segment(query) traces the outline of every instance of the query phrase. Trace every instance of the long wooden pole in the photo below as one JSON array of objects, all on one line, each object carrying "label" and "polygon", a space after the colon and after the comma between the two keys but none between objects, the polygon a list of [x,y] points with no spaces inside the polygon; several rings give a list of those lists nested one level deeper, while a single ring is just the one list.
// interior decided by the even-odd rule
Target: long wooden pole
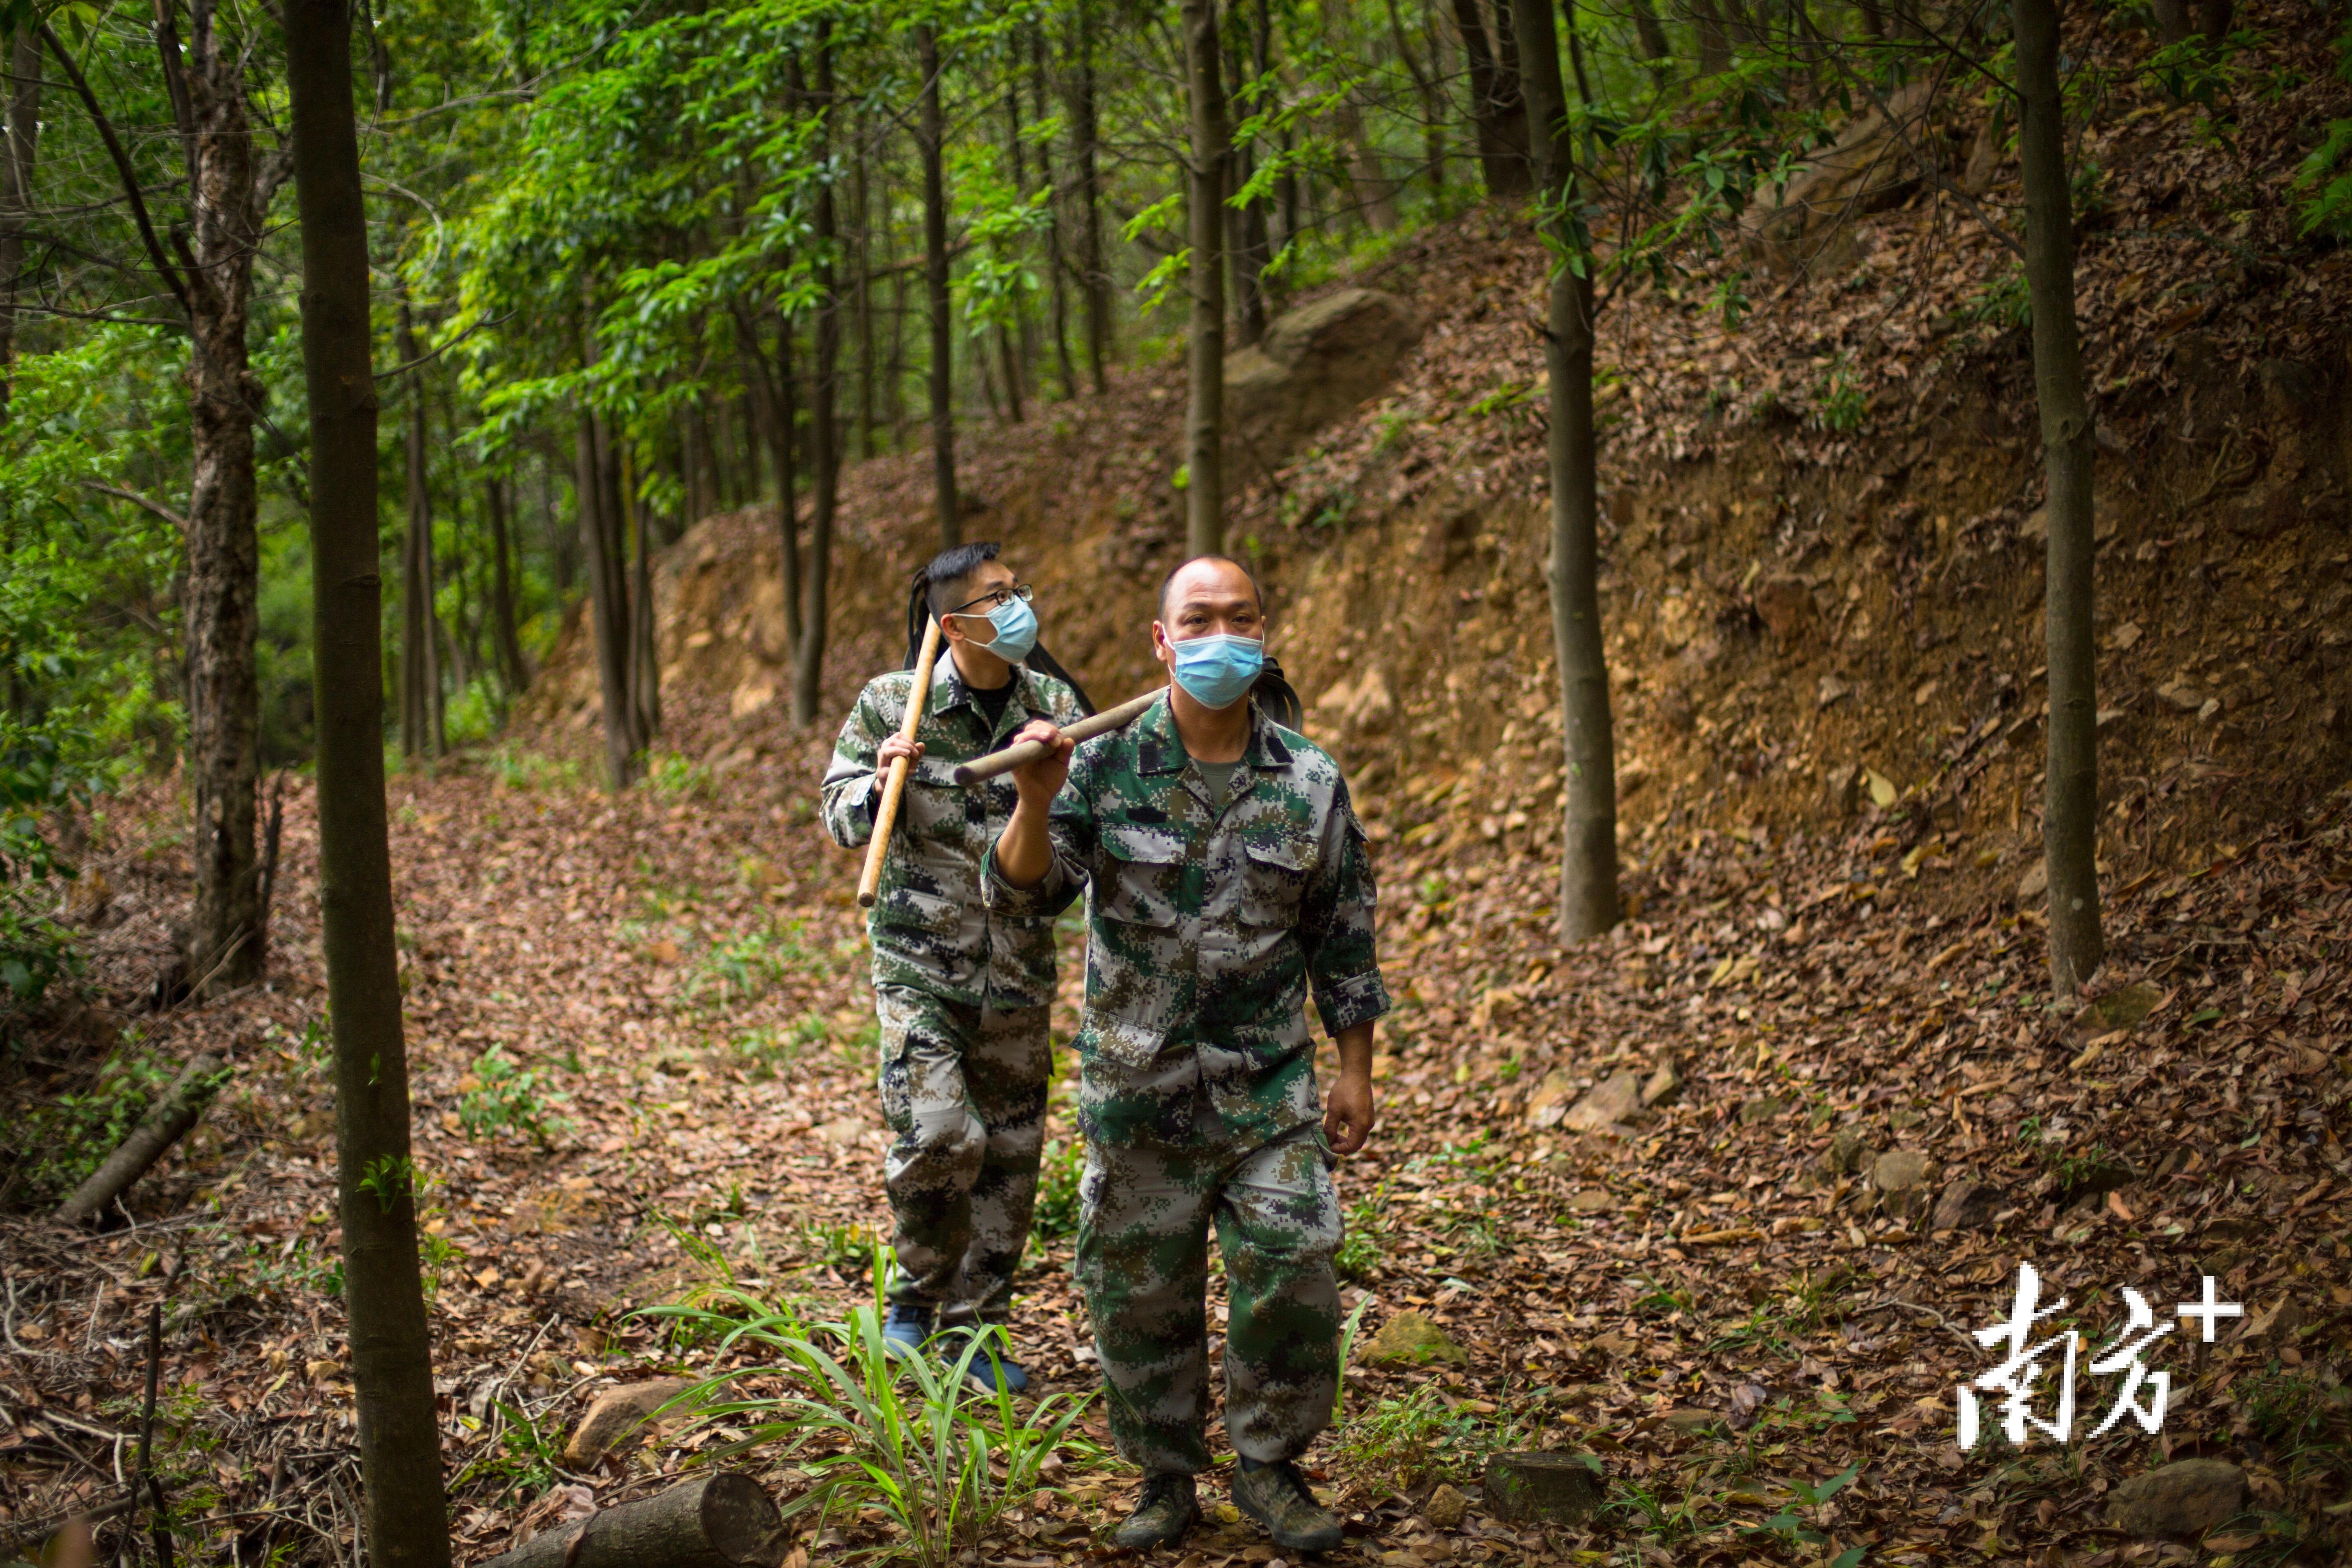
[{"label": "long wooden pole", "polygon": [[[1041,743],[1029,741],[988,754],[955,768],[952,776],[957,784],[967,784],[996,777],[1045,755],[1047,748]],[[1124,727],[1141,716],[1163,693],[1163,687],[1065,727],[1061,733],[1077,742]]]},{"label": "long wooden pole", "polygon": [[[887,777],[856,896],[859,908],[870,908],[876,900],[882,868],[901,801],[909,765],[908,758],[895,759]],[[933,617],[929,623],[922,643],[899,736],[911,744],[915,738],[929,691],[941,631],[940,622]]]}]

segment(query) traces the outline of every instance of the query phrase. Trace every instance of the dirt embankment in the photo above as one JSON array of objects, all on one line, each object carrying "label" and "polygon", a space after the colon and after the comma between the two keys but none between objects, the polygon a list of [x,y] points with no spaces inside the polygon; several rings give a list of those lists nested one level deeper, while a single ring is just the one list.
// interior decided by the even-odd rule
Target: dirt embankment
[{"label": "dirt embankment", "polygon": [[[1759,252],[1755,313],[1730,332],[1695,284],[1681,299],[1627,294],[1603,316],[1604,606],[1615,700],[1623,846],[1635,874],[1696,829],[1841,834],[1876,813],[1875,843],[1937,906],[1977,908],[2035,889],[2044,683],[2039,441],[2028,331],[2004,312],[2014,267],[1996,239],[1916,184],[1893,186],[1815,250],[1811,273],[1775,273]],[[2082,240],[2079,291],[2096,409],[2103,859],[2115,884],[2199,859],[2320,796],[2352,770],[2352,565],[2347,257],[2296,242],[2287,193],[2298,126],[2344,109],[2342,84],[2316,69],[2223,152],[2202,143],[2195,110],[2128,86],[2084,143],[2105,184]],[[1549,857],[1558,837],[1558,716],[1545,572],[1539,254],[1511,213],[1483,207],[1419,238],[1355,280],[1410,298],[1424,330],[1389,386],[1240,496],[1233,534],[1270,586],[1279,653],[1310,705],[1308,730],[1340,751],[1380,837],[1423,853]],[[1106,700],[1147,684],[1150,592],[1181,551],[1181,366],[1127,373],[1108,397],[1049,407],[1028,426],[967,434],[967,537],[1002,537],[1040,595],[1047,642]],[[660,575],[662,657],[670,688],[725,702],[730,725],[687,742],[723,770],[780,749],[785,718],[782,609],[772,508],[706,520],[665,556]],[[845,479],[825,724],[864,679],[899,658],[901,584],[935,538],[923,456],[860,464]],[[584,731],[594,723],[593,678],[575,637],[552,659],[531,713]],[[1937,121],[1987,200],[2014,199],[2016,172],[1969,122]]]}]

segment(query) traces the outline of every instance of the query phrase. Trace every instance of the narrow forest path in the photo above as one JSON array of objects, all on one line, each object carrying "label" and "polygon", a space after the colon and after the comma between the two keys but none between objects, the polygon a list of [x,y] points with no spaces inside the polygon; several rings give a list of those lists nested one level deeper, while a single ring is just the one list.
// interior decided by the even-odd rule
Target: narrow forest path
[{"label": "narrow forest path", "polygon": [[[1947,930],[1906,913],[1891,835],[1781,844],[1703,834],[1634,889],[1651,911],[1610,940],[1564,955],[1549,935],[1549,868],[1466,852],[1475,823],[1369,804],[1382,863],[1383,963],[1402,1008],[1381,1029],[1381,1130],[1343,1173],[1350,1305],[1367,1301],[1340,1428],[1312,1466],[1350,1512],[1352,1561],[1725,1561],[1809,1562],[1861,1544],[1871,1561],[2117,1562],[2140,1552],[2104,1525],[2108,1488],[2170,1455],[2228,1458],[2250,1477],[2249,1505],[2317,1518],[2344,1479],[2293,1451],[2343,1428],[2351,1169],[2340,1142],[2352,884],[2340,794],[2321,818],[2115,903],[2116,985],[2080,1019],[2037,1005],[2039,933],[1996,922]],[[883,1220],[864,933],[850,898],[856,868],[812,818],[824,743],[811,737],[720,782],[681,763],[614,800],[564,765],[518,749],[392,780],[390,795],[418,1145],[441,1256],[434,1326],[462,1552],[475,1559],[560,1516],[645,1492],[720,1437],[673,1426],[651,1447],[559,1471],[559,1440],[602,1388],[719,1364],[628,1315],[730,1275],[758,1293],[840,1309],[866,1298],[867,1229]],[[333,1263],[332,1110],[320,1044],[316,911],[306,895],[280,912],[273,989],[142,1022],[159,1049],[229,1048],[239,1074],[199,1139],[132,1195],[139,1226],[86,1243],[23,1217],[9,1220],[8,1510],[16,1521],[109,1492],[107,1434],[133,1426],[145,1309],[171,1268],[164,1467],[219,1558],[249,1561],[280,1542],[305,1558],[348,1524],[352,1447]],[[2210,1271],[2248,1312],[2210,1352],[2176,1335],[2148,1353],[2175,1381],[2162,1438],[2124,1429],[2087,1445],[2120,1380],[2079,1373],[2074,1447],[1959,1454],[1953,1389],[1996,1361],[1961,1335],[2006,1318],[2022,1259],[2099,1346],[2123,1325],[2122,1286],[2169,1311]],[[1517,1532],[1429,1489],[1474,1480],[1486,1450],[1542,1445],[1599,1454],[1624,1506],[1589,1539]],[[1093,1385],[1052,1173],[1049,1224],[1018,1307],[1017,1341],[1048,1389]],[[1041,1564],[1087,1557],[1132,1477],[1079,1470],[969,1560]],[[107,845],[119,900],[172,875],[171,855],[122,819]],[[1168,1561],[1213,1565],[1270,1559],[1255,1525],[1223,1523]],[[289,886],[314,887],[309,796],[289,794]],[[1453,1348],[1422,1367],[1370,1363],[1432,1328]],[[1860,1466],[1828,1506],[1789,1512],[1790,1492]],[[1073,926],[1058,1041],[1066,1041],[1078,971]],[[1066,1181],[1071,1126],[1058,1088],[1052,1129]]]}]

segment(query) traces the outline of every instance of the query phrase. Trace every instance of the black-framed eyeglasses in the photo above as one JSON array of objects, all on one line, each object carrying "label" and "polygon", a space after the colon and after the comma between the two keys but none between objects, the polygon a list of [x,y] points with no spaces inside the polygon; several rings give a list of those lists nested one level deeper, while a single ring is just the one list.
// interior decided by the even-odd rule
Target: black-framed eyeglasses
[{"label": "black-framed eyeglasses", "polygon": [[976,606],[984,606],[988,610],[999,608],[1013,599],[1029,603],[1033,598],[1033,586],[1024,583],[1016,583],[1008,589],[1003,588],[992,591],[961,605],[956,606],[944,613],[951,615],[971,613]]}]

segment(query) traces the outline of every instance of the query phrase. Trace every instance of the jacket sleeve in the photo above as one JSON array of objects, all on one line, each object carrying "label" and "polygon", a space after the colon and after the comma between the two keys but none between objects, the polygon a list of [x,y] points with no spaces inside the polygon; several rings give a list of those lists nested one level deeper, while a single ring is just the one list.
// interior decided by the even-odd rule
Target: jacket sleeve
[{"label": "jacket sleeve", "polygon": [[866,845],[872,836],[875,796],[876,759],[879,745],[898,727],[873,684],[868,684],[842,727],[830,764],[821,784],[821,807],[825,828],[835,842],[848,848]]},{"label": "jacket sleeve", "polygon": [[1339,782],[1325,822],[1318,868],[1303,894],[1298,931],[1313,999],[1328,1032],[1333,1035],[1382,1016],[1391,1005],[1379,969],[1375,925],[1376,889],[1367,837],[1350,805],[1344,782]]},{"label": "jacket sleeve", "polygon": [[1087,884],[1096,843],[1091,781],[1094,771],[1087,762],[1087,747],[1081,746],[1064,786],[1054,801],[1049,820],[1050,864],[1043,879],[1032,889],[1016,889],[1004,879],[998,863],[998,845],[992,842],[984,856],[981,881],[985,907],[996,913],[1012,916],[1051,917],[1062,913],[1078,896]]}]

